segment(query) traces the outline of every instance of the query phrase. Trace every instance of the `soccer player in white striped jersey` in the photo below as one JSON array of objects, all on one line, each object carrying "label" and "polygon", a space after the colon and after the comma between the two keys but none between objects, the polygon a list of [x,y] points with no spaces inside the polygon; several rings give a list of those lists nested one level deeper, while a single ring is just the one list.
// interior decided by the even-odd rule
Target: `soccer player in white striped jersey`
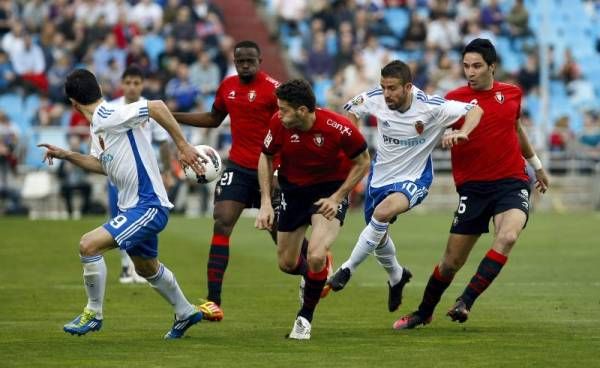
[{"label": "soccer player in white striped jersey", "polygon": [[138,274],[144,277],[155,290],[175,308],[175,322],[165,339],[180,338],[189,327],[201,321],[203,314],[185,298],[172,272],[157,260],[158,234],[167,225],[169,210],[173,207],[167,197],[151,145],[143,135],[141,126],[151,117],[167,130],[178,148],[182,164],[193,168],[200,176],[204,171],[199,154],[185,139],[180,128],[164,103],[159,100],[138,102],[118,107],[113,106],[103,100],[98,82],[92,73],[84,69],[77,69],[68,75],[65,85],[65,91],[75,109],[81,112],[91,124],[92,147],[90,156],[70,151],[48,144],[39,144],[46,149],[44,158],[51,166],[54,158],[66,160],[86,170],[107,175],[111,182],[117,185],[119,214],[101,226],[83,235],[79,244],[80,259],[83,265],[83,275],[88,301],[83,313],[64,326],[64,332],[80,335],[100,330],[103,319],[103,303],[106,280],[106,267],[103,256],[104,251],[116,248],[125,249],[131,257]]},{"label": "soccer player in white striped jersey", "polygon": [[[420,204],[427,195],[433,179],[431,153],[441,139],[443,148],[468,140],[468,135],[477,125],[483,113],[482,109],[474,105],[444,99],[437,96],[429,96],[413,85],[410,69],[405,63],[396,60],[389,63],[381,71],[381,87],[358,95],[344,106],[350,119],[356,124],[367,113],[377,118],[377,145],[365,193],[365,205],[364,212],[367,225],[362,232],[350,256],[327,282],[335,292],[344,287],[358,266],[372,253],[388,274],[388,308],[391,313],[401,305],[403,287],[412,276],[409,270],[400,266],[396,258],[395,246],[388,232],[389,224],[395,221],[397,216]],[[444,134],[445,130],[464,115],[465,123],[461,129]]]},{"label": "soccer player in white striped jersey", "polygon": [[[162,167],[162,175],[163,181],[167,190],[173,186],[173,178],[170,171],[171,150],[169,146],[169,136],[166,130],[161,126],[155,120],[150,118],[147,122],[142,125],[144,135],[149,142],[158,144],[160,157]],[[134,65],[130,65],[125,70],[121,78],[121,85],[124,96],[109,102],[114,105],[119,106],[146,100],[141,95],[143,88],[144,77],[140,68]],[[135,272],[133,264],[125,249],[120,249],[121,263],[121,270],[119,282],[124,284],[137,283],[144,283],[147,281]],[[108,199],[109,215],[111,219],[118,215],[118,195],[116,187],[108,180]]]}]

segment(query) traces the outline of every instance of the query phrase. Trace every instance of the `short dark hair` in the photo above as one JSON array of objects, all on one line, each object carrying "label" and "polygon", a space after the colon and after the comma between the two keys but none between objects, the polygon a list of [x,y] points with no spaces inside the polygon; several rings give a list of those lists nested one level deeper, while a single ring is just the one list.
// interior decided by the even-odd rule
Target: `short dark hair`
[{"label": "short dark hair", "polygon": [[69,97],[81,104],[86,105],[93,103],[102,98],[102,95],[100,87],[93,73],[85,69],[76,69],[67,76],[65,84],[65,94]]},{"label": "short dark hair", "polygon": [[495,47],[490,41],[489,39],[477,38],[466,45],[464,49],[462,55],[464,59],[465,54],[471,52],[480,54],[485,62],[489,65],[496,63],[498,59]]},{"label": "short dark hair", "polygon": [[142,79],[143,80],[144,79],[144,75],[142,71],[137,65],[133,64],[130,64],[125,70],[122,75],[121,80],[123,80],[128,77],[138,77]]},{"label": "short dark hair", "polygon": [[315,110],[316,100],[314,93],[310,84],[305,79],[292,79],[282,84],[276,88],[275,93],[278,99],[285,101],[296,109],[302,106],[306,106],[311,113]]},{"label": "short dark hair", "polygon": [[381,70],[381,77],[386,78],[397,78],[401,80],[403,84],[412,83],[412,74],[409,66],[405,63],[399,60],[394,60],[384,66]]},{"label": "short dark hair", "polygon": [[258,44],[253,41],[248,40],[244,40],[237,43],[234,47],[234,52],[239,48],[252,48],[256,50],[259,56],[261,55],[261,52],[259,47]]}]

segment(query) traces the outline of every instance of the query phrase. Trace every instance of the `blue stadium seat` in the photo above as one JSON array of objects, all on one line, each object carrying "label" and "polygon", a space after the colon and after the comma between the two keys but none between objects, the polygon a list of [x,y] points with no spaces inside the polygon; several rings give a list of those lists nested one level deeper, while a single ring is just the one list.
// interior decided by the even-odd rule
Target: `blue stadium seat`
[{"label": "blue stadium seat", "polygon": [[158,58],[159,54],[163,51],[165,47],[164,38],[158,35],[152,34],[146,34],[144,37],[144,46],[145,50],[148,54],[149,57],[152,64],[156,66],[158,62]]},{"label": "blue stadium seat", "polygon": [[317,105],[322,106],[326,106],[327,104],[327,90],[331,87],[332,83],[333,82],[329,79],[323,79],[319,80],[315,80],[313,87],[316,99]]},{"label": "blue stadium seat", "polygon": [[388,25],[397,37],[403,37],[406,30],[409,24],[410,19],[410,15],[407,9],[399,8],[389,8],[384,11],[384,17]]}]

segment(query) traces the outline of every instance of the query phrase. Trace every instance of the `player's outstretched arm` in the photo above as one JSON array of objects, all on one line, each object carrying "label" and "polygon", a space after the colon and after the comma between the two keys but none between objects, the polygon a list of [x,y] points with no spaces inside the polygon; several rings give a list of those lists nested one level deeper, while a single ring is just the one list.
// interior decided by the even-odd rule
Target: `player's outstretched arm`
[{"label": "player's outstretched arm", "polygon": [[536,179],[535,186],[537,190],[541,193],[545,193],[547,191],[549,184],[549,179],[547,174],[543,167],[543,166],[528,138],[527,134],[523,128],[519,118],[516,126],[518,137],[522,155],[526,158],[529,163],[535,171]]},{"label": "player's outstretched arm", "polygon": [[271,231],[274,219],[274,213],[271,201],[273,169],[273,157],[265,154],[261,152],[258,165],[258,176],[261,195],[261,205],[255,221],[255,227],[258,229],[266,229]]},{"label": "player's outstretched arm", "polygon": [[66,160],[81,168],[88,171],[105,175],[106,174],[99,160],[91,155],[85,155],[80,153],[62,149],[62,148],[50,144],[42,143],[37,145],[46,149],[43,158],[43,162],[47,161],[49,165],[53,165],[53,158]]},{"label": "player's outstretched arm", "polygon": [[442,139],[442,148],[450,148],[460,143],[468,141],[469,134],[476,128],[479,123],[484,112],[479,106],[475,106],[466,113],[465,117],[465,121],[461,128],[461,129],[452,131],[444,135]]},{"label": "player's outstretched arm", "polygon": [[218,110],[214,108],[209,112],[184,113],[180,112],[173,112],[174,117],[178,123],[191,126],[207,128],[214,128],[220,126],[227,114]]},{"label": "player's outstretched arm", "polygon": [[354,164],[348,174],[345,180],[337,191],[327,198],[321,198],[315,203],[319,208],[317,212],[329,220],[332,220],[335,216],[337,212],[339,204],[341,203],[366,174],[369,168],[370,162],[370,156],[367,149],[366,149],[352,160]]},{"label": "player's outstretched arm", "polygon": [[153,100],[148,102],[149,113],[150,117],[157,121],[169,134],[173,140],[179,151],[179,159],[184,167],[190,166],[197,175],[204,175],[204,169],[200,155],[196,149],[187,142],[179,125],[165,104],[162,100]]}]

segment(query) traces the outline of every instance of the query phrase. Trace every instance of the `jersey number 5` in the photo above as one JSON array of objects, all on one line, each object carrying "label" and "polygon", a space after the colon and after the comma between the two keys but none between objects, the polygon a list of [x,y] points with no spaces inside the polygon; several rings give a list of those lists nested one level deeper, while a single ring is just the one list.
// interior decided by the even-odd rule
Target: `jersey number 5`
[{"label": "jersey number 5", "polygon": [[458,214],[463,214],[466,210],[466,203],[465,203],[468,197],[466,196],[460,196],[459,201],[459,203],[457,211]]}]

